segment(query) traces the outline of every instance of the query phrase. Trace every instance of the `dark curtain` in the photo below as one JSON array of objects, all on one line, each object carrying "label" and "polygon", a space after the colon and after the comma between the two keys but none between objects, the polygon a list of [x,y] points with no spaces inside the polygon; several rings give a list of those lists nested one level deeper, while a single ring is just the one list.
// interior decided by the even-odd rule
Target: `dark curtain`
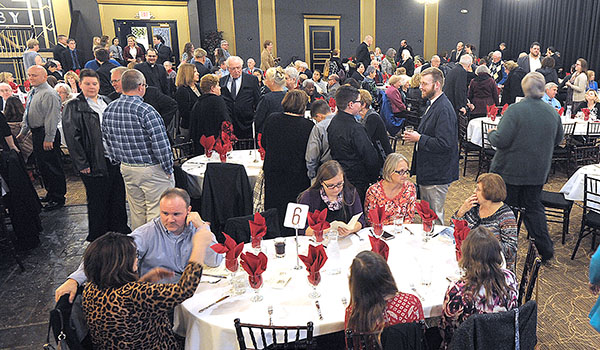
[{"label": "dark curtain", "polygon": [[554,46],[562,54],[564,67],[566,72],[578,58],[582,57],[586,59],[590,69],[597,70],[600,66],[600,51],[597,46],[600,41],[600,1],[594,0],[538,0],[534,1],[500,0],[483,0],[483,9],[481,35],[481,54],[496,50],[500,42],[507,42],[508,58],[516,60],[520,52],[529,52],[529,47],[532,42],[536,41],[540,42],[543,56],[549,46]]}]

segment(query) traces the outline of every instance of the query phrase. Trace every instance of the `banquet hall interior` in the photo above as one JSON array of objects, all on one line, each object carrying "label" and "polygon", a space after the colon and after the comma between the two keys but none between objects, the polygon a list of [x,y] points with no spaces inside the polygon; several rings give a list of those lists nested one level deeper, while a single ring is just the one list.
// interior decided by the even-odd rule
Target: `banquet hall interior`
[{"label": "banquet hall interior", "polygon": [[[547,68],[556,75],[558,109],[564,125],[575,123],[568,136],[567,129],[560,143],[566,154],[554,156],[543,190],[554,194],[571,204],[567,228],[548,215],[548,233],[553,243],[553,257],[541,263],[531,298],[537,304],[536,349],[600,349],[600,334],[591,324],[589,314],[599,297],[590,291],[590,262],[600,240],[596,243],[595,233],[579,239],[586,212],[599,213],[585,205],[583,184],[589,176],[600,175],[600,141],[589,134],[600,108],[585,108],[586,91],[594,91],[593,72],[600,69],[600,50],[597,49],[600,36],[600,3],[591,0],[0,0],[0,106],[6,114],[7,99],[1,92],[4,83],[10,83],[10,95],[21,99],[21,119],[34,109],[25,101],[33,96],[31,73],[26,67],[27,52],[38,56],[45,62],[49,82],[56,75],[58,83],[54,88],[62,100],[62,124],[58,126],[62,143],[45,142],[41,151],[34,144],[28,153],[29,161],[18,161],[27,188],[32,185],[35,210],[27,204],[26,209],[13,205],[24,192],[13,190],[6,179],[9,160],[5,159],[10,143],[1,152],[2,200],[0,204],[0,349],[40,349],[47,341],[50,313],[55,308],[55,291],[78,269],[91,239],[90,196],[110,196],[110,191],[94,193],[82,179],[86,174],[75,169],[77,161],[70,137],[64,136],[73,131],[64,117],[70,102],[91,100],[84,94],[83,77],[71,82],[66,73],[95,64],[101,95],[104,83],[113,94],[128,93],[110,70],[102,75],[99,67],[109,60],[101,58],[98,50],[108,51],[118,65],[141,70],[141,64],[155,69],[147,55],[158,54],[159,64],[155,64],[166,72],[169,86],[157,94],[173,102],[172,122],[160,111],[156,113],[166,137],[169,136],[167,149],[172,163],[172,178],[177,187],[184,187],[190,195],[193,211],[198,211],[205,221],[211,221],[211,229],[219,243],[225,242],[221,231],[230,228],[228,219],[279,209],[279,226],[281,226],[286,210],[273,205],[266,206],[274,195],[269,193],[269,170],[262,165],[273,161],[273,130],[283,132],[273,125],[271,117],[258,128],[258,112],[264,97],[282,91],[276,107],[269,111],[283,114],[286,107],[285,92],[302,87],[310,105],[320,99],[326,100],[332,114],[337,112],[335,91],[330,91],[333,59],[339,59],[341,71],[336,76],[341,86],[342,73],[347,83],[353,78],[365,79],[358,83],[362,91],[374,88],[371,110],[376,110],[392,153],[404,156],[415,172],[415,143],[402,138],[409,124],[415,131],[424,115],[429,112],[429,103],[411,111],[405,92],[400,92],[410,114],[392,113],[393,106],[384,119],[383,102],[390,108],[386,90],[394,87],[387,83],[399,74],[398,80],[417,91],[420,99],[423,79],[414,85],[410,78],[431,69],[440,70],[447,77],[462,64],[461,54],[473,57],[468,69],[474,82],[479,78],[480,65],[492,67],[497,62],[493,57],[496,51],[502,54],[502,67],[492,89],[498,89],[492,104],[498,106],[497,112],[470,110],[463,126],[460,120],[454,119],[459,138],[452,146],[459,150],[458,179],[450,181],[443,207],[444,225],[436,224],[434,241],[442,228],[453,225],[452,215],[477,190],[477,175],[490,172],[491,157],[485,165],[486,152],[492,150],[483,146],[488,142],[487,131],[482,130],[489,123],[494,127],[502,128],[502,115],[524,99],[523,90],[514,99],[503,100],[509,95],[507,84],[527,60],[527,71],[536,45],[542,57],[553,56],[552,67]],[[214,80],[197,79],[188,89],[192,97],[207,95],[203,89],[219,89],[224,108],[231,108],[228,101],[236,101],[235,79],[228,85],[227,74],[234,78],[234,61],[226,58],[240,56],[244,70],[237,96],[250,89],[245,85],[247,75],[260,77],[260,91],[256,89],[256,101],[250,106],[250,121],[243,129],[235,118],[244,107],[232,107],[226,119],[240,140],[222,153],[215,144],[212,158],[203,155],[210,152],[198,133],[194,140],[193,122],[182,132],[183,114],[191,118],[196,108],[192,102],[185,112],[177,93],[181,89],[180,74],[185,66],[205,77],[214,73]],[[206,330],[203,313],[191,315],[175,310],[175,322],[180,343],[186,348],[220,348],[208,342],[193,342],[218,330]],[[46,178],[38,153],[47,152],[46,144],[56,148],[67,192],[61,201],[46,197],[54,184]],[[333,321],[319,321],[321,310],[311,313],[316,337],[336,333],[334,340],[317,337],[317,344],[327,344],[327,347],[344,349],[344,310]],[[237,183],[219,188],[218,176],[213,175],[211,184],[207,173],[226,168],[209,167],[206,163],[241,163],[242,183],[248,187],[249,198],[236,197]],[[519,221],[515,276],[519,281],[531,245],[526,223],[520,224],[527,211],[512,207]],[[453,283],[452,278],[436,282],[445,287],[437,301],[423,300],[426,328],[439,326],[446,287]],[[19,247],[19,226],[16,225],[13,211],[26,210],[25,223],[36,226],[39,218],[39,233],[32,247]],[[236,317],[234,300],[243,300],[244,317],[255,291],[248,287],[243,295],[232,295],[226,311],[231,314],[227,342],[213,344],[236,344],[234,320]],[[321,295],[333,294],[338,302],[350,301],[346,276],[350,277],[350,264],[340,267],[345,284],[331,290],[319,289]],[[345,252],[348,245],[368,246],[371,228],[338,239]],[[587,82],[578,102],[570,85],[579,73],[580,58],[586,59]],[[247,208],[216,223],[218,209],[208,209],[221,201]],[[299,165],[304,170],[295,172],[292,152],[279,154],[291,162],[278,165],[309,181],[316,176],[313,174],[310,179],[305,176],[308,162]],[[266,323],[270,281],[266,280],[261,292],[267,300],[257,302],[264,311],[258,321],[242,319],[242,322]],[[227,281],[205,282],[197,287],[213,299],[218,299],[209,289],[219,287],[228,292]],[[423,271],[416,261],[410,266],[390,266],[400,290],[408,282],[399,280],[401,269]],[[296,191],[280,178],[275,188],[294,192],[292,202],[297,202],[311,183]],[[278,141],[290,149],[303,130],[295,126],[285,131],[291,135]],[[319,121],[303,106],[299,114],[311,129]],[[296,247],[291,237],[287,237],[287,259],[295,264]],[[454,237],[450,234],[445,252],[453,259],[452,264],[458,266],[455,258]],[[369,182],[358,200],[367,220],[368,210],[364,208],[364,192],[382,177],[379,172],[375,180]],[[364,73],[359,73],[361,44],[368,48]],[[309,289],[303,269],[301,275],[290,265],[286,276],[302,276],[302,288]],[[132,219],[135,210],[127,197],[128,226],[135,231]],[[219,268],[204,268],[206,273],[229,274],[224,261]],[[7,120],[16,141],[22,124]],[[270,252],[268,270],[277,266],[276,254],[265,247],[264,252]],[[476,98],[462,85],[466,108]],[[287,86],[291,67],[302,82]],[[255,234],[248,230],[245,251],[258,252],[249,246]],[[413,238],[404,229],[395,240],[404,242]],[[589,107],[600,103],[597,83]],[[290,225],[278,228],[282,235],[294,236]],[[61,37],[77,43],[77,49],[60,44]],[[414,226],[420,230],[422,220],[413,208]],[[264,54],[273,59],[273,68],[263,67]],[[584,160],[577,157],[579,146],[590,152]],[[408,181],[417,185],[418,173],[406,174]],[[62,45],[65,61],[57,59],[56,49]],[[134,46],[143,50],[142,61],[136,60]],[[476,148],[470,154],[463,147],[463,141]],[[346,170],[341,186],[354,176]],[[272,236],[264,239],[264,246],[273,247]],[[390,240],[390,255],[400,248]],[[136,84],[147,87],[152,84],[144,73],[145,81]],[[280,73],[282,85],[276,88],[273,82]],[[375,72],[373,86],[368,84],[369,72]],[[577,185],[580,198],[569,198]],[[218,143],[226,132],[218,126]],[[56,62],[63,68],[56,73],[51,62]],[[199,60],[213,61],[210,70]],[[388,75],[384,70],[386,63],[394,66]],[[37,40],[37,51],[30,47],[31,39]],[[166,58],[160,57],[165,47],[170,50]],[[132,192],[124,175],[127,196]],[[68,97],[64,100],[59,87],[63,86]],[[385,173],[383,159],[379,162],[380,172]],[[255,68],[249,68],[248,58],[257,64]],[[462,118],[458,107],[452,117]],[[594,138],[595,145],[581,144]],[[18,157],[26,153],[25,147],[17,153]],[[201,306],[214,307],[208,300]],[[369,146],[380,153],[376,143]],[[510,61],[516,68],[509,72]],[[324,272],[323,280],[332,277]],[[268,79],[270,70],[276,77]],[[303,317],[298,325],[307,324]],[[204,214],[216,216],[213,221]],[[315,303],[310,299],[311,312]],[[304,248],[310,245],[306,237]]]}]

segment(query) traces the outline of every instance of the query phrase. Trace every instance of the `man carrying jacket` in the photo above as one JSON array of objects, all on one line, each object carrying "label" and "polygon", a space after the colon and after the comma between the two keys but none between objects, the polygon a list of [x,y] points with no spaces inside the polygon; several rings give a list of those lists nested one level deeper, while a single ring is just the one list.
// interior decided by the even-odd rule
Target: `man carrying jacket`
[{"label": "man carrying jacket", "polygon": [[63,130],[74,168],[81,176],[85,187],[88,201],[88,216],[89,232],[87,240],[92,241],[109,231],[114,231],[126,234],[132,232],[127,224],[127,214],[125,204],[125,188],[118,163],[114,163],[108,158],[100,127],[104,111],[110,101],[106,97],[98,95],[100,86],[98,74],[90,69],[83,69],[80,73],[80,86],[82,93],[65,105],[63,113]]}]

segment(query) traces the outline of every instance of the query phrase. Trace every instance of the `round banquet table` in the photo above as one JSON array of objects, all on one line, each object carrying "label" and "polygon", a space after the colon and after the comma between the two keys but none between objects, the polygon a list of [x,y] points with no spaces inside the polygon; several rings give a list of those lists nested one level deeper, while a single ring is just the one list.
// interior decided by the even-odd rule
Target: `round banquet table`
[{"label": "round banquet table", "polygon": [[497,116],[494,121],[487,117],[479,117],[473,119],[469,121],[467,128],[467,140],[476,145],[483,147],[482,138],[482,121],[488,123],[498,125],[501,118]]},{"label": "round banquet table", "polygon": [[[174,331],[186,338],[185,349],[238,349],[234,323],[234,318],[240,318],[242,323],[269,324],[267,306],[273,306],[272,320],[274,325],[305,325],[309,321],[314,322],[314,336],[336,332],[344,329],[345,307],[341,299],[350,300],[348,286],[349,267],[356,254],[364,250],[371,250],[370,242],[367,235],[370,228],[364,228],[358,234],[339,239],[340,251],[339,266],[342,272],[334,275],[328,272],[332,267],[333,262],[330,258],[321,271],[322,280],[316,290],[322,295],[318,298],[322,312],[323,320],[319,320],[315,300],[307,297],[311,290],[307,280],[307,273],[304,265],[300,260],[301,270],[293,270],[296,264],[295,237],[286,237],[286,257],[275,258],[273,240],[262,241],[263,252],[268,256],[267,270],[263,273],[264,285],[260,290],[263,300],[259,302],[250,301],[255,292],[248,286],[244,294],[230,297],[202,312],[200,310],[226,295],[230,295],[230,279],[217,279],[203,276],[195,295],[176,307],[174,318]],[[440,235],[427,242],[422,241],[422,224],[405,225],[404,231],[386,242],[390,248],[388,262],[400,291],[417,295],[421,300],[426,318],[442,315],[442,305],[449,281],[458,279],[458,266],[455,256],[455,248],[451,239]],[[299,254],[306,255],[311,238],[300,235],[299,244]],[[221,267],[204,269],[205,274],[228,275],[222,263]],[[431,278],[431,283],[428,287],[421,283],[423,273]],[[276,288],[276,280],[290,280],[283,288]],[[238,271],[247,282],[247,275],[240,266]],[[394,225],[383,228],[390,233],[394,232]],[[435,233],[446,227],[435,225]],[[411,283],[417,289],[417,293],[411,290]],[[267,334],[267,343],[271,341],[271,334]],[[253,249],[246,243],[245,251]],[[296,336],[292,331],[290,339]],[[410,234],[407,228],[415,234]]]},{"label": "round banquet table", "polygon": [[586,121],[581,118],[575,117],[577,118],[568,118],[564,115],[560,117],[563,124],[575,123],[575,127],[573,135],[586,135],[587,133],[587,126],[590,121]]},{"label": "round banquet table", "polygon": [[563,186],[559,192],[564,193],[565,199],[575,201],[583,201],[584,197],[584,181],[585,175],[591,176],[596,178],[600,178],[600,164],[594,164],[590,165],[587,165],[580,168],[575,172]]},{"label": "round banquet table", "polygon": [[[207,158],[204,154],[190,159],[183,163],[182,169],[192,180],[188,186],[188,191],[192,198],[199,198],[202,192],[204,176],[207,163],[220,162],[220,158],[218,153],[213,151],[211,158]],[[257,150],[233,150],[228,157],[227,163],[242,164],[245,169],[252,189],[253,189],[263,165],[263,163]]]}]

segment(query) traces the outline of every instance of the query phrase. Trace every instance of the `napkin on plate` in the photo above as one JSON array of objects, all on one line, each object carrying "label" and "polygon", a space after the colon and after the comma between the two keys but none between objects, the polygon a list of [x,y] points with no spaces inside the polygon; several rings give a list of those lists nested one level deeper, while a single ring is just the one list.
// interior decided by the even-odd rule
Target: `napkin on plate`
[{"label": "napkin on plate", "polygon": [[249,224],[250,230],[251,235],[252,247],[255,248],[260,246],[260,242],[266,234],[267,230],[266,222],[263,216],[257,211],[254,215],[254,220],[249,220]]},{"label": "napkin on plate", "polygon": [[327,213],[327,207],[321,211],[317,210],[308,213],[308,221],[310,228],[312,228],[314,232],[315,238],[317,242],[321,242],[323,239],[323,231],[330,228],[330,223],[326,221]]},{"label": "napkin on plate", "polygon": [[223,232],[225,239],[224,244],[218,243],[211,246],[212,250],[220,254],[225,253],[226,267],[231,271],[236,270],[237,263],[237,259],[241,253],[243,249],[244,243],[242,242],[238,244],[235,241],[235,240],[225,233]]},{"label": "napkin on plate", "polygon": [[431,222],[437,219],[438,219],[438,217],[436,213],[431,209],[428,202],[423,200],[420,200],[415,206],[418,213],[424,222]]},{"label": "napkin on plate", "polygon": [[504,115],[505,111],[507,110],[509,106],[508,103],[504,103],[506,104],[502,107],[501,114],[502,115]]},{"label": "napkin on plate", "polygon": [[215,144],[215,137],[212,135],[208,137],[204,135],[202,135],[200,139],[200,143],[203,147],[205,151],[206,158],[210,158],[212,154],[213,148]]},{"label": "napkin on plate", "polygon": [[259,148],[258,150],[262,161],[265,157],[265,150],[263,147],[261,142],[262,138],[262,133],[259,133],[257,139],[258,144]]},{"label": "napkin on plate", "polygon": [[305,264],[306,268],[309,273],[308,278],[310,283],[314,285],[318,284],[320,279],[320,275],[319,271],[324,265],[327,260],[327,255],[325,249],[323,245],[309,245],[308,253],[307,256],[299,255],[299,257],[303,262]]},{"label": "napkin on plate", "polygon": [[244,270],[251,276],[258,276],[262,274],[266,270],[268,258],[262,251],[257,255],[250,252],[246,252],[241,254],[241,264]]},{"label": "napkin on plate", "polygon": [[455,227],[454,232],[456,255],[457,261],[459,261],[462,255],[461,249],[462,243],[468,235],[470,231],[467,221],[463,220],[452,219]]},{"label": "napkin on plate", "polygon": [[368,214],[368,218],[372,225],[384,224],[382,223],[386,220],[385,208],[381,206],[377,206],[377,207],[370,209],[369,210]]},{"label": "napkin on plate", "polygon": [[382,240],[377,238],[370,235],[369,234],[369,239],[372,247],[372,251],[382,256],[386,261],[388,260],[389,250],[389,246]]}]

